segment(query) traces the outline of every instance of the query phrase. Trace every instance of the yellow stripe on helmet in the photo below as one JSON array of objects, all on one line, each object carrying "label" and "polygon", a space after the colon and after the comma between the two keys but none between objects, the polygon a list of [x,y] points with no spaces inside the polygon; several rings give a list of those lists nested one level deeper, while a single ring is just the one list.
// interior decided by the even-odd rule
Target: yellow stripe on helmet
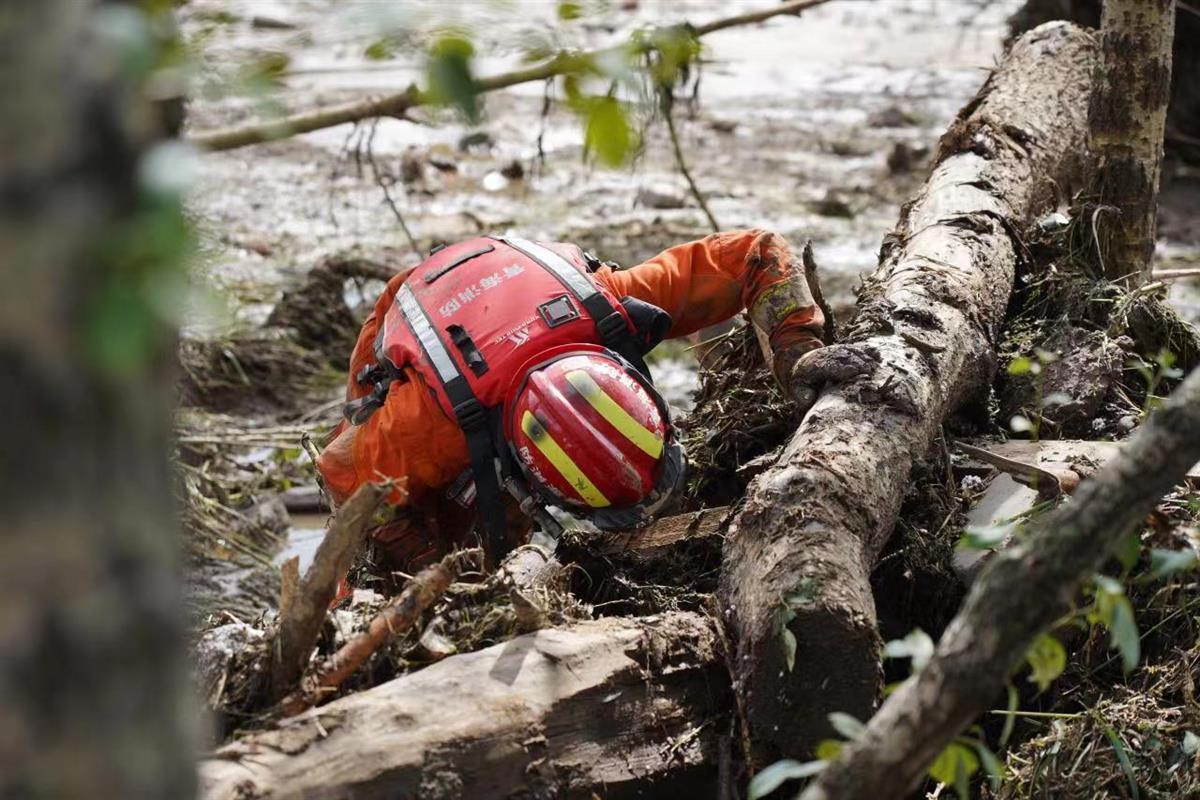
[{"label": "yellow stripe on helmet", "polygon": [[595,508],[610,506],[610,501],[601,493],[569,456],[558,444],[544,427],[536,419],[530,411],[526,410],[522,416],[521,425],[523,431],[537,448],[576,490],[588,505]]},{"label": "yellow stripe on helmet", "polygon": [[664,447],[663,439],[638,422],[607,393],[595,381],[588,373],[582,370],[574,370],[565,375],[568,381],[602,417],[637,447],[655,459],[661,458]]}]

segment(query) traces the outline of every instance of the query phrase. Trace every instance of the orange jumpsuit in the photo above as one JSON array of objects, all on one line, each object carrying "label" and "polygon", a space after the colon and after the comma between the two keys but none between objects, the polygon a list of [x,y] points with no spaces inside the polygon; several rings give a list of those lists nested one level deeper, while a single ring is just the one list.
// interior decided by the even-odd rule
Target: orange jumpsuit
[{"label": "orange jumpsuit", "polygon": [[[375,534],[397,568],[414,569],[454,544],[462,544],[471,518],[445,497],[445,489],[470,466],[465,438],[455,421],[448,417],[418,374],[410,368],[407,381],[393,383],[383,405],[358,427],[342,421],[317,464],[336,503],[342,502],[364,482],[388,478],[398,482],[389,502],[404,508],[395,521]],[[757,229],[716,234],[671,248],[632,269],[614,271],[604,266],[592,275],[618,298],[631,296],[664,309],[673,319],[667,338],[682,337],[728,319],[747,308],[758,329],[769,333],[773,353],[819,348],[824,321],[803,280],[791,280],[793,271],[801,269],[783,237]],[[347,400],[358,399],[370,390],[355,381],[361,367],[376,360],[373,348],[378,327],[408,272],[393,277],[364,325],[350,361]]]}]

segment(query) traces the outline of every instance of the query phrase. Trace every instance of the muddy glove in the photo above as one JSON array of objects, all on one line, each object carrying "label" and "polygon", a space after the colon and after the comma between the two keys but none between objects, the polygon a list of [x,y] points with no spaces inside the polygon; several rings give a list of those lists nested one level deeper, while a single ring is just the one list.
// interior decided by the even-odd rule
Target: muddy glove
[{"label": "muddy glove", "polygon": [[[871,373],[878,367],[880,360],[878,353],[873,347],[856,344],[836,344],[806,351],[789,362],[776,359],[776,375],[787,394],[804,413],[809,409],[824,386],[831,383],[844,383]],[[787,370],[781,374],[779,369]]]}]

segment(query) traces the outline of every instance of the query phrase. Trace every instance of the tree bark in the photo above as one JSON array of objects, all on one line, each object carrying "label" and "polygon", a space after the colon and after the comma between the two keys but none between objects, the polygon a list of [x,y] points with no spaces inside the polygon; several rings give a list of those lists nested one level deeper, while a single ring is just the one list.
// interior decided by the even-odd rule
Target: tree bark
[{"label": "tree bark", "polygon": [[[860,292],[859,313],[842,344],[827,348],[829,371],[869,355],[879,363],[870,374],[827,386],[775,464],[752,482],[739,515],[731,525],[724,552],[720,594],[737,644],[737,685],[747,706],[752,735],[764,761],[781,754],[804,755],[830,731],[826,715],[839,710],[865,719],[873,708],[879,681],[878,640],[868,574],[890,534],[908,485],[912,463],[929,448],[946,414],[987,390],[996,367],[994,347],[1003,321],[1021,245],[1016,233],[1079,179],[1086,136],[1086,109],[1096,46],[1092,36],[1066,23],[1053,23],[1022,37],[943,137],[932,174],[922,191],[904,208],[897,230],[885,238],[880,266]],[[788,667],[785,626],[795,640],[794,667]]]},{"label": "tree bark", "polygon": [[[0,503],[6,516],[0,554],[0,797],[190,797],[194,788],[190,694],[183,663],[183,622],[179,599],[179,536],[170,483],[171,379],[175,332],[153,303],[183,285],[186,225],[177,193],[147,183],[138,172],[163,133],[145,96],[145,65],[132,71],[128,52],[155,57],[159,45],[137,4],[86,0],[5,3],[0,24],[0,181],[0,371],[6,382],[0,397]],[[157,159],[155,177],[172,177],[169,162]]]},{"label": "tree bark", "polygon": [[370,523],[392,487],[386,484],[367,483],[362,486],[338,510],[292,600],[282,609],[276,645],[272,649],[270,694],[273,700],[281,700],[296,687],[308,663],[331,602],[336,595],[338,583],[346,574],[355,555],[365,541]]},{"label": "tree bark", "polygon": [[1119,212],[1102,227],[1102,246],[1105,274],[1108,279],[1138,286],[1149,279],[1155,243],[1157,204],[1167,109],[1171,94],[1172,45],[1174,36],[1175,0],[1105,0],[1101,24],[1101,58],[1096,67],[1089,112],[1089,147],[1100,161],[1094,191],[1102,205],[1114,207]]},{"label": "tree bark", "polygon": [[927,667],[890,696],[858,741],[850,742],[803,795],[803,800],[820,800],[898,797],[917,786],[925,771],[943,748],[1000,694],[1014,664],[1019,662],[1035,637],[1067,612],[1085,580],[1099,570],[1118,548],[1123,537],[1138,526],[1164,493],[1181,480],[1200,457],[1200,373],[1197,369],[1123,448],[1119,455],[1078,488],[1072,500],[1047,516],[1027,539],[997,555],[976,582],[957,616],[949,625]]},{"label": "tree bark", "polygon": [[314,797],[396,798],[439,797],[502,798],[526,791],[520,796],[629,796],[669,776],[671,793],[712,785],[715,775],[718,725],[710,719],[722,709],[723,671],[712,626],[701,614],[678,612],[643,618],[608,618],[560,629],[544,629],[477,652],[450,657],[413,674],[333,702],[221,748],[199,767],[204,796],[213,800],[268,796],[273,798]]}]

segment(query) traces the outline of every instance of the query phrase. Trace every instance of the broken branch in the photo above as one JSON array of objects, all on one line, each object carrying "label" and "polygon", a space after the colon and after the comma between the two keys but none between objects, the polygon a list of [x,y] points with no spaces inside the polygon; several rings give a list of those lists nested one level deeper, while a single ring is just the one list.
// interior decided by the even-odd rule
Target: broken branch
[{"label": "broken branch", "polygon": [[921,672],[890,696],[859,738],[848,744],[802,796],[804,800],[870,798],[893,795],[915,787],[939,752],[993,700],[1035,637],[1067,611],[1086,579],[1098,571],[1167,490],[1181,481],[1200,456],[1200,373],[1198,369],[1177,389],[1112,461],[1078,488],[1072,501],[1046,516],[1029,537],[998,555],[981,575],[939,643],[934,656]]},{"label": "broken branch", "polygon": [[371,620],[366,631],[351,638],[310,678],[304,680],[301,689],[281,701],[284,715],[290,716],[300,713],[320,701],[322,695],[334,691],[389,639],[406,631],[415,624],[425,610],[440,598],[457,578],[464,565],[474,560],[481,560],[482,551],[476,548],[452,553],[444,557],[440,562],[422,570],[408,583],[402,593]]},{"label": "broken branch", "polygon": [[346,573],[354,556],[366,538],[369,523],[392,487],[387,484],[368,483],[364,485],[339,509],[287,609],[281,612],[276,645],[272,650],[270,693],[273,699],[281,699],[296,685],[307,663],[331,602],[335,596],[338,582]]},{"label": "broken branch", "polygon": [[[432,103],[432,97],[415,86],[410,86],[402,92],[368,99],[229,129],[197,132],[188,137],[187,141],[200,148],[212,151],[228,150],[376,117],[403,117],[411,109]],[[612,47],[581,53],[560,53],[540,64],[478,79],[474,84],[474,92],[482,94],[529,82],[542,81],[571,72],[592,61],[621,48]],[[780,15],[796,15],[805,10],[826,3],[830,0],[793,0],[771,8],[713,21],[693,28],[696,37],[737,26],[758,23]]]}]

